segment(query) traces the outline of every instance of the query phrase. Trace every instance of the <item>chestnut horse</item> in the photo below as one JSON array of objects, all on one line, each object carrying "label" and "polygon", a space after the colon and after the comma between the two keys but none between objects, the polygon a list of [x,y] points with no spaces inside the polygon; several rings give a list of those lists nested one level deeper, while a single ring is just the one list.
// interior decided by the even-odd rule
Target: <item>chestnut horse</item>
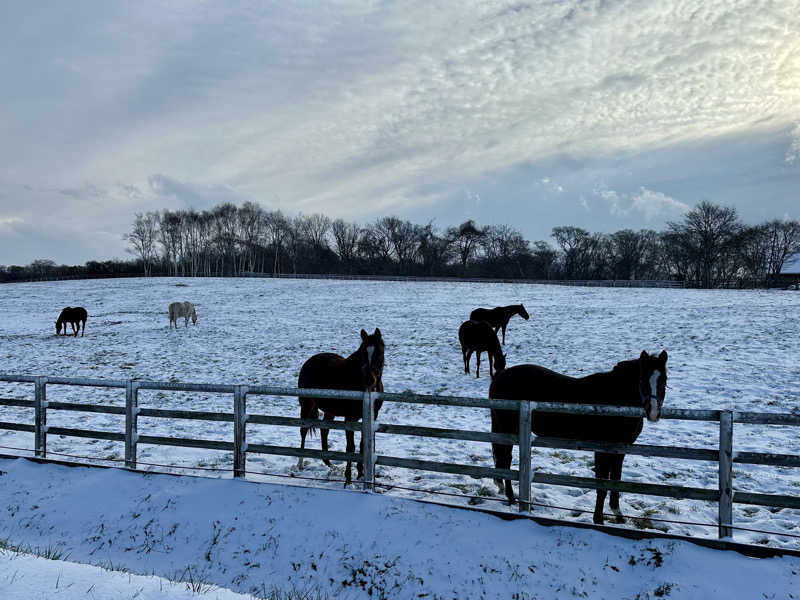
[{"label": "chestnut horse", "polygon": [[74,334],[77,338],[78,331],[81,331],[81,336],[84,336],[85,330],[85,324],[88,317],[87,312],[84,307],[68,307],[63,308],[55,324],[56,330],[56,334],[59,335],[63,325],[64,335],[67,336],[67,322],[71,325]]},{"label": "chestnut horse", "polygon": [[489,362],[490,376],[496,373],[503,370],[506,364],[506,358],[503,353],[495,331],[487,321],[477,321],[471,320],[463,322],[459,329],[458,335],[461,346],[465,373],[470,374],[469,363],[473,350],[476,354],[476,377],[479,377],[480,361],[481,352],[487,352]]},{"label": "chestnut horse", "polygon": [[481,321],[487,321],[493,328],[496,333],[502,327],[502,343],[505,344],[505,338],[506,330],[509,320],[513,315],[518,314],[525,320],[529,320],[529,315],[522,304],[514,305],[496,307],[492,309],[480,308],[473,310],[470,314],[470,320]]},{"label": "chestnut horse", "polygon": [[[656,422],[660,419],[667,379],[666,363],[668,356],[665,350],[656,356],[643,351],[638,359],[620,362],[609,372],[596,373],[580,378],[574,378],[531,364],[510,367],[495,376],[489,389],[489,397],[495,399],[541,401],[641,407],[649,421]],[[633,444],[643,428],[643,417],[598,416],[532,411],[532,430],[536,435],[577,440]],[[595,452],[595,478],[620,481],[625,454]],[[519,434],[519,411],[491,409],[492,432]],[[511,468],[512,446],[493,442],[492,449],[495,467],[503,469]],[[597,489],[593,521],[602,525],[606,491]],[[494,479],[500,492],[504,491],[510,503],[515,501],[511,480],[506,480]],[[609,504],[620,522],[619,492],[611,491]]]},{"label": "chestnut horse", "polygon": [[[372,335],[361,329],[361,344],[357,350],[346,358],[334,353],[320,353],[311,357],[303,364],[298,377],[298,388],[304,388],[383,392],[382,373],[384,362],[384,343],[380,331],[377,327]],[[320,409],[325,417],[323,421],[331,421],[337,416],[342,416],[346,422],[358,422],[362,417],[362,402],[358,400],[328,399],[304,397],[299,397],[300,411],[300,419],[318,419]],[[346,430],[346,452],[350,453],[355,452],[354,431]],[[320,433],[322,450],[327,452],[329,429],[320,424]],[[305,437],[310,429],[313,434],[314,427],[300,427],[301,449],[305,448]],[[345,487],[351,482],[351,461],[347,461]],[[382,401],[378,398],[374,404],[374,419],[378,416]],[[357,461],[357,477],[363,476],[363,464]],[[303,456],[298,459],[298,469],[303,470]],[[331,466],[330,460],[322,459],[327,466]],[[360,451],[363,451],[363,438],[360,443]]]}]

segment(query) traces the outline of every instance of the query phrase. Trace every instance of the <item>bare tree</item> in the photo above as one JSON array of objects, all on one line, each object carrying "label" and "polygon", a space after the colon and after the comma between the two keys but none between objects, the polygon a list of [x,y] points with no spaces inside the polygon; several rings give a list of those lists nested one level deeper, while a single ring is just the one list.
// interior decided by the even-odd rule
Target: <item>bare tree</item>
[{"label": "bare tree", "polygon": [[684,259],[688,259],[691,270],[690,277],[696,285],[707,289],[729,281],[735,271],[734,260],[737,240],[742,228],[735,208],[720,206],[704,201],[686,214],[683,222],[668,222],[669,233],[673,234],[668,240],[679,244]]},{"label": "bare tree", "polygon": [[351,272],[353,263],[357,255],[357,247],[360,227],[355,223],[348,223],[341,219],[337,219],[331,223],[331,229],[334,242],[335,250],[340,260],[348,271]]},{"label": "bare tree", "polygon": [[130,244],[126,251],[137,256],[142,263],[145,276],[150,276],[153,263],[157,256],[156,245],[158,225],[158,215],[154,212],[149,212],[145,214],[136,213],[133,227],[131,232],[123,235],[123,239]]},{"label": "bare tree", "polygon": [[265,217],[265,223],[268,243],[272,246],[273,254],[272,274],[276,274],[280,273],[280,256],[284,249],[286,241],[289,236],[289,221],[280,210],[269,212]]},{"label": "bare tree", "polygon": [[588,232],[580,228],[572,226],[562,226],[553,228],[552,235],[563,252],[563,275],[565,279],[579,279],[587,276],[590,265],[590,253],[592,242],[592,237]]},{"label": "bare tree", "polygon": [[481,242],[484,238],[486,234],[486,228],[479,229],[474,221],[470,219],[457,227],[452,227],[447,230],[447,234],[452,243],[461,265],[462,273],[466,273],[467,266],[471,260],[475,258]]},{"label": "bare tree", "polygon": [[446,236],[440,236],[431,221],[427,225],[419,229],[417,233],[418,239],[418,254],[422,263],[423,272],[428,275],[433,275],[439,273],[443,273],[451,257],[451,240]]},{"label": "bare tree", "polygon": [[773,277],[778,275],[781,271],[786,260],[790,256],[800,251],[800,222],[793,220],[786,221],[775,220],[765,223],[765,229],[769,242],[768,263],[768,274]]}]

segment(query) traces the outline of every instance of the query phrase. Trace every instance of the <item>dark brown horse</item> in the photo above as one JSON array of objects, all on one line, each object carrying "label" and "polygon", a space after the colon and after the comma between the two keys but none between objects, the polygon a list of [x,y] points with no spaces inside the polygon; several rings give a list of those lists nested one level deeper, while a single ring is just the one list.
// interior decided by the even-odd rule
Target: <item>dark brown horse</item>
[{"label": "dark brown horse", "polygon": [[74,335],[77,336],[80,330],[83,337],[85,331],[85,325],[88,315],[84,307],[64,307],[55,323],[56,330],[56,334],[59,335],[63,325],[64,335],[67,336],[67,323],[71,324]]},{"label": "dark brown horse", "polygon": [[505,337],[507,325],[511,317],[518,313],[525,320],[529,320],[529,315],[522,304],[497,307],[492,309],[480,308],[473,310],[470,314],[470,320],[479,321],[487,321],[493,328],[496,333],[502,327],[502,343],[505,344]]},{"label": "dark brown horse", "polygon": [[476,377],[479,377],[480,361],[481,352],[487,352],[489,362],[490,374],[496,373],[504,369],[506,364],[506,358],[503,353],[495,331],[489,323],[485,321],[470,320],[463,322],[459,329],[458,335],[461,346],[465,373],[470,374],[469,361],[473,352],[476,352]]},{"label": "dark brown horse", "polygon": [[[649,421],[659,421],[665,394],[667,375],[666,363],[668,356],[664,350],[657,357],[643,351],[638,359],[618,363],[611,371],[575,378],[554,372],[540,366],[528,364],[510,367],[493,378],[488,397],[495,399],[543,401],[642,407]],[[533,411],[532,430],[537,436],[633,444],[643,428],[643,419],[638,417],[596,416]],[[620,481],[624,454],[595,452],[595,477]],[[492,432],[519,434],[519,417],[517,411],[491,409]],[[513,446],[493,443],[492,448],[495,468],[510,469]],[[594,523],[603,524],[603,507],[606,495],[606,490],[597,490]],[[610,506],[620,522],[619,492],[611,491]],[[515,501],[511,480],[505,480],[505,492],[510,504]],[[503,493],[503,480],[496,479],[499,490]]]},{"label": "dark brown horse", "polygon": [[[382,373],[384,362],[384,344],[380,330],[376,328],[373,334],[369,335],[365,330],[361,330],[361,344],[355,352],[346,358],[333,353],[322,353],[314,355],[303,364],[298,377],[298,388],[304,388],[383,392]],[[337,416],[343,416],[346,422],[358,422],[362,417],[362,402],[358,400],[327,399],[304,397],[299,397],[300,417],[304,419],[319,417],[319,411],[323,411],[324,421],[331,421]],[[355,452],[354,431],[346,432],[346,452]],[[329,429],[320,425],[322,450],[327,452]],[[301,427],[301,449],[305,447],[305,437],[310,428],[313,434],[313,427]],[[351,482],[351,462],[347,461],[345,486]],[[382,402],[379,398],[374,404],[374,417],[377,418]],[[358,477],[363,476],[363,465],[358,461],[357,466]],[[303,469],[303,457],[299,458],[298,469]],[[322,459],[327,466],[331,466],[329,459]],[[363,453],[363,438],[360,443],[360,449]]]}]

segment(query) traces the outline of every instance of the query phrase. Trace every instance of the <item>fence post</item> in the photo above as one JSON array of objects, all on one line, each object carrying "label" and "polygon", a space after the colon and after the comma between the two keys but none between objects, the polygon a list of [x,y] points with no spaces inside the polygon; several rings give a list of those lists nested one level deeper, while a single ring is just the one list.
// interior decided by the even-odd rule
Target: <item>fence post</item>
[{"label": "fence post", "polygon": [[363,487],[364,491],[372,491],[374,482],[375,452],[375,433],[374,410],[374,398],[371,392],[365,391],[362,398],[362,430],[361,434],[363,475]]},{"label": "fence post", "polygon": [[126,383],[126,402],[125,425],[125,466],[130,469],[135,469],[137,465],[138,425],[138,384],[129,379]]},{"label": "fence post", "polygon": [[35,413],[35,456],[39,458],[46,458],[46,434],[47,428],[46,411],[47,407],[46,394],[46,389],[47,377],[40,376],[35,378],[35,401],[34,405]]},{"label": "fence post", "polygon": [[733,522],[732,501],[733,488],[732,461],[733,431],[733,413],[729,409],[720,412],[719,453],[719,528],[718,532],[719,538],[733,537],[732,520]]},{"label": "fence post", "polygon": [[247,449],[246,436],[246,423],[247,419],[246,406],[246,398],[248,387],[244,385],[236,385],[234,389],[234,478],[240,478],[245,477],[246,471],[246,453]]},{"label": "fence post", "polygon": [[519,511],[525,513],[530,512],[531,508],[531,428],[532,423],[531,406],[530,401],[521,401],[519,404]]}]

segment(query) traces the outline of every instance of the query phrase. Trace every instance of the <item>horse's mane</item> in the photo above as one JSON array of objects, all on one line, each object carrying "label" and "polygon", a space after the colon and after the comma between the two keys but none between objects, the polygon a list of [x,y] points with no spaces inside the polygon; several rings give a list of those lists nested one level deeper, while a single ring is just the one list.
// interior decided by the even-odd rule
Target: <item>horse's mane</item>
[{"label": "horse's mane", "polygon": [[631,371],[638,370],[640,365],[638,364],[640,363],[639,359],[634,359],[618,362],[613,368],[611,372],[618,375],[627,375]]}]

